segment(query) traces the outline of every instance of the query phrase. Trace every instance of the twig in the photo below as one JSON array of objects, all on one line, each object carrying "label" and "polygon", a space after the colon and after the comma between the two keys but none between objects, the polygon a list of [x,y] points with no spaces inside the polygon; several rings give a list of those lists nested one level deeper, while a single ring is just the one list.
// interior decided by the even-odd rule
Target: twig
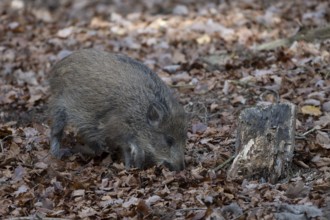
[{"label": "twig", "polygon": [[256,47],[256,50],[270,50],[275,49],[282,46],[290,46],[293,42],[302,40],[305,41],[310,42],[316,39],[320,39],[321,40],[330,38],[330,26],[326,26],[328,27],[322,27],[307,31],[300,31],[293,36],[283,39],[281,39],[266,43],[260,45]]},{"label": "twig", "polygon": [[302,134],[297,134],[295,138],[298,139],[307,139],[306,136],[311,133],[317,130],[319,130],[318,126],[316,127],[314,127],[311,129]]},{"label": "twig", "polygon": [[317,127],[313,127],[313,128],[302,134],[301,136],[305,137],[307,135],[317,130]]},{"label": "twig", "polygon": [[207,208],[187,208],[183,209],[179,209],[174,211],[180,212],[183,211],[181,212],[190,211],[196,211],[207,210]]},{"label": "twig", "polygon": [[215,173],[216,172],[221,169],[232,161],[235,157],[236,156],[233,156],[228,159],[223,163],[219,165],[215,168],[214,169]]},{"label": "twig", "polygon": [[307,140],[307,138],[303,136],[298,134],[298,135],[295,136],[295,139],[300,140]]},{"label": "twig", "polygon": [[229,83],[233,83],[232,84],[241,86],[245,88],[250,87],[255,87],[257,86],[251,83],[237,80],[228,80]]}]

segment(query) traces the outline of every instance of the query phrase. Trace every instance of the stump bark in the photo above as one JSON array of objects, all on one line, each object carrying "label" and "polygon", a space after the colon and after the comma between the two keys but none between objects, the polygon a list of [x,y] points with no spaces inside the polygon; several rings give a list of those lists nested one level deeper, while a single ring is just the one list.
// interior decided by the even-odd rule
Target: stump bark
[{"label": "stump bark", "polygon": [[274,183],[279,179],[287,176],[288,168],[290,168],[293,155],[295,139],[295,130],[296,108],[294,104],[290,103],[282,103],[266,106],[259,106],[243,110],[240,115],[236,141],[236,157],[227,173],[227,177],[229,180],[238,179],[258,179],[263,178],[267,181]]}]

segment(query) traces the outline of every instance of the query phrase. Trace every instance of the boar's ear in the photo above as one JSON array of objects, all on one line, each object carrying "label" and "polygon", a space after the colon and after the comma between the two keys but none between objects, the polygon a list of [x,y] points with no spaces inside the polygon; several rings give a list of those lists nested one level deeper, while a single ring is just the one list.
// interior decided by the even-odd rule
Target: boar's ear
[{"label": "boar's ear", "polygon": [[156,127],[160,124],[164,116],[164,107],[161,103],[157,102],[153,102],[149,107],[147,114],[147,119],[149,124]]}]

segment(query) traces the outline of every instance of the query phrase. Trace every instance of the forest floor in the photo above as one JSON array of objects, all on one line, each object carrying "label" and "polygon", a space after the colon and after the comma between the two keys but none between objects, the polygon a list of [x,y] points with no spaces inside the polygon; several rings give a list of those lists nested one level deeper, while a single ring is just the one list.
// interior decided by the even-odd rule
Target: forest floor
[{"label": "forest floor", "polygon": [[[330,2],[313,0],[273,1],[254,0],[232,1],[194,1],[190,0],[162,1],[97,1],[77,0],[45,1],[1,0],[0,5],[0,218],[25,219],[55,218],[72,219],[301,219],[330,219],[330,41],[327,37],[317,36],[313,39],[296,41],[270,50],[257,50],[257,46],[325,26],[330,22]],[[163,167],[155,167],[144,170],[132,169],[126,171],[120,160],[111,160],[107,157],[87,159],[77,155],[61,160],[56,159],[49,154],[49,120],[46,113],[49,96],[47,77],[54,63],[72,52],[82,48],[93,48],[126,54],[146,64],[174,89],[185,109],[193,116],[189,126],[188,137],[185,154],[186,170],[173,173]],[[228,181],[226,175],[229,164],[219,169],[215,169],[234,155],[238,115],[242,109],[263,103],[276,101],[293,103],[297,106],[296,141],[291,175],[275,184],[259,179],[254,180]],[[63,144],[73,147],[77,141],[73,132],[69,129]]]}]

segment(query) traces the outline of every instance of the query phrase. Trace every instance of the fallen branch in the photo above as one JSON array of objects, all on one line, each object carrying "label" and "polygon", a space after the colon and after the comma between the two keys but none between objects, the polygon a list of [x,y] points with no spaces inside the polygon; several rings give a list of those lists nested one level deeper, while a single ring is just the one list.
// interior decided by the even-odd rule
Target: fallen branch
[{"label": "fallen branch", "polygon": [[255,48],[257,50],[270,50],[275,49],[279,47],[286,46],[290,46],[293,42],[302,40],[307,42],[311,42],[315,40],[315,39],[322,40],[330,38],[330,26],[326,26],[328,27],[317,28],[312,30],[305,31],[307,30],[299,31],[293,36],[283,39],[281,39],[266,43],[260,45]]}]

